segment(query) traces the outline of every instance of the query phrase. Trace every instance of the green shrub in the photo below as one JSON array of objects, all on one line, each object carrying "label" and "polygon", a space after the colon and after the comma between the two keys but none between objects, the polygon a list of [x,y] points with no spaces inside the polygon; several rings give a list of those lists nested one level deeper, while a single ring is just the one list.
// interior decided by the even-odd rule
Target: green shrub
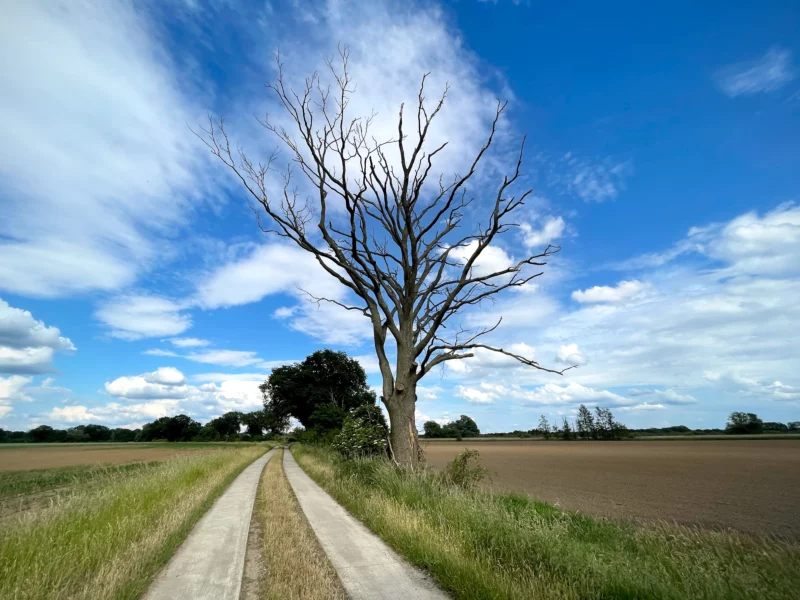
[{"label": "green shrub", "polygon": [[361,406],[350,412],[345,418],[341,431],[335,436],[332,446],[347,459],[385,455],[387,446],[387,437],[388,429],[379,408],[375,406]]},{"label": "green shrub", "polygon": [[487,470],[480,465],[478,450],[467,449],[452,460],[444,469],[442,473],[443,481],[449,485],[453,485],[462,489],[472,489],[487,476]]}]

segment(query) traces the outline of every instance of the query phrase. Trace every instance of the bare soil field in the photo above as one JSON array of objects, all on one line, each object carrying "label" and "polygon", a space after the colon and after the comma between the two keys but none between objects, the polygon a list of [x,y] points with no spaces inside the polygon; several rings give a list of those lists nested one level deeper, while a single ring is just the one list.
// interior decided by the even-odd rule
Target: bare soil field
[{"label": "bare soil field", "polygon": [[529,494],[541,500],[566,508],[608,517],[647,520],[662,520],[713,527],[731,528],[750,533],[800,538],[800,440],[749,440],[745,441],[593,442],[448,442],[422,441],[428,463],[435,468],[441,468],[466,447],[478,449],[483,466],[489,470],[491,488]]},{"label": "bare soil field", "polygon": [[106,464],[122,464],[143,461],[160,461],[183,452],[192,451],[192,449],[178,446],[173,448],[163,447],[140,447],[105,444],[81,445],[34,445],[29,445],[0,449],[0,471],[17,471],[85,465]]}]

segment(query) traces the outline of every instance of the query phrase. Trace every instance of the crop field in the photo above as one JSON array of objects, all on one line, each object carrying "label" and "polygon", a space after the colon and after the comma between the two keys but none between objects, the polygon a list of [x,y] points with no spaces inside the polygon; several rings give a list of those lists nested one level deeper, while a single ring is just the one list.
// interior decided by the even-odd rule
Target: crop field
[{"label": "crop field", "polygon": [[95,443],[93,444],[25,444],[0,446],[0,471],[20,471],[69,467],[80,465],[108,465],[123,464],[144,461],[161,461],[181,453],[204,448],[208,448],[209,444],[175,444],[163,443],[141,444],[105,444]]},{"label": "crop field", "polygon": [[800,440],[749,440],[741,441],[550,442],[534,441],[461,442],[437,441],[423,442],[428,465],[439,469],[466,447],[477,449],[491,479],[488,485],[497,490],[521,492],[560,507],[613,518],[629,518],[649,521],[660,520],[718,528],[731,528],[750,533],[778,535],[797,539],[800,534]]},{"label": "crop field", "polygon": [[[0,450],[0,459],[5,469],[14,456],[13,469],[0,471],[0,598],[34,599],[83,598],[138,598],[162,565],[166,562],[194,524],[216,498],[244,468],[269,448],[269,444],[200,444],[179,446],[189,451],[176,451],[166,445],[155,444],[146,446],[67,447],[61,446],[10,448]],[[20,470],[20,463],[28,466],[50,464],[60,452],[70,458],[60,463],[70,465],[42,469]]]}]

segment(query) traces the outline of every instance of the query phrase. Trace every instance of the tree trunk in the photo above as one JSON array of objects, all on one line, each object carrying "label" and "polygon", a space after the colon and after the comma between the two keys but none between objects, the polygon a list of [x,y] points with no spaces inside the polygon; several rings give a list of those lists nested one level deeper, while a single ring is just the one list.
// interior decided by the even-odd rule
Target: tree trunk
[{"label": "tree trunk", "polygon": [[398,383],[395,387],[391,396],[387,398],[384,395],[384,403],[389,414],[390,426],[390,438],[391,450],[394,460],[403,467],[414,469],[419,465],[421,456],[415,420],[416,388],[416,382],[410,382],[406,384]]}]

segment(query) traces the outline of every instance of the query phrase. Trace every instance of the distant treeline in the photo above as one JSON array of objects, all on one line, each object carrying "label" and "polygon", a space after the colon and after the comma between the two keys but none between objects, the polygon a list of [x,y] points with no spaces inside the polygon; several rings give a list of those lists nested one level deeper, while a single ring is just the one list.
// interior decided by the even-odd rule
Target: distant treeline
[{"label": "distant treeline", "polygon": [[41,425],[29,431],[8,431],[0,428],[0,443],[27,443],[145,442],[164,440],[172,442],[189,441],[258,441],[279,434],[269,416],[262,411],[246,413],[232,411],[210,421],[205,426],[186,415],[163,417],[145,425],[141,429],[111,428],[96,424],[80,425],[66,429],[56,429],[47,425]]},{"label": "distant treeline", "polygon": [[793,433],[800,434],[800,421],[784,423],[776,422],[763,422],[755,413],[735,412],[730,414],[725,428],[693,429],[683,425],[655,428],[631,429],[616,420],[610,409],[595,406],[594,413],[582,404],[574,418],[561,417],[561,423],[550,423],[546,417],[542,415],[537,426],[529,430],[517,430],[506,432],[480,433],[476,426],[465,430],[462,425],[465,418],[474,423],[469,417],[462,416],[459,420],[442,425],[432,421],[425,423],[424,430],[424,438],[461,438],[465,437],[520,438],[538,438],[567,440],[580,439],[607,440],[617,440],[638,437],[663,436],[770,434]]}]

